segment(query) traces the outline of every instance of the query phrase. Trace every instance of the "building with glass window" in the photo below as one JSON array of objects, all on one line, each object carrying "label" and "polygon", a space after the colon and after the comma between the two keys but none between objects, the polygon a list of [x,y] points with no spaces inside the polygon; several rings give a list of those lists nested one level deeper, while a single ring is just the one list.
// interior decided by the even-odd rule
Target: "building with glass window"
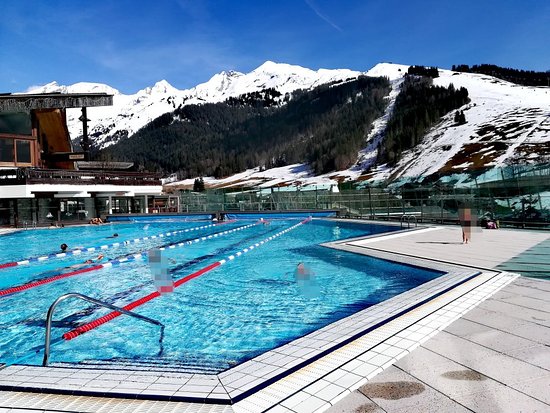
[{"label": "building with glass window", "polygon": [[[132,172],[132,163],[114,162],[90,162],[87,128],[87,107],[112,105],[112,96],[103,93],[71,94],[54,93],[50,94],[10,94],[0,95],[0,224],[13,226],[46,225],[52,222],[63,223],[86,222],[92,218],[114,213],[132,214],[136,213],[178,212],[178,198],[164,195],[159,174]],[[81,152],[73,151],[66,120],[66,108],[81,108],[82,133]]]}]

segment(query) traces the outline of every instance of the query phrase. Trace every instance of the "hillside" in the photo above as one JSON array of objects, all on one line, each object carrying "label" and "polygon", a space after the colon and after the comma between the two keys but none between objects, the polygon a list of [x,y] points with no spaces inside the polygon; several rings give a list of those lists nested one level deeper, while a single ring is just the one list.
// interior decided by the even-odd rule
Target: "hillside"
[{"label": "hillside", "polygon": [[213,175],[218,178],[223,177],[257,166],[265,169],[300,162],[307,162],[317,174],[347,168],[355,163],[357,153],[361,148],[374,120],[381,116],[386,106],[385,96],[390,92],[388,79],[361,76],[353,80],[326,84],[307,91],[296,91],[284,98],[284,104],[276,104],[281,94],[273,89],[241,95],[226,102],[197,105],[186,105],[154,120],[130,138],[120,140],[117,144],[104,149],[100,155],[104,159],[132,160],[142,168],[167,172],[177,172],[181,176],[189,178],[199,175]]},{"label": "hillside", "polygon": [[442,121],[429,131],[416,147],[403,154],[401,160],[392,168],[380,166],[371,177],[378,179],[426,176],[433,174],[459,173],[488,167],[499,166],[515,163],[533,163],[548,162],[550,158],[550,88],[520,86],[485,75],[439,70],[440,76],[434,80],[434,85],[447,86],[452,83],[455,88],[464,87],[469,91],[470,103],[461,108],[465,115],[466,123],[458,126],[454,119],[454,111],[443,117]]},{"label": "hillside", "polygon": [[[465,118],[465,123],[459,124],[455,121],[456,111],[452,110],[430,127],[415,147],[401,151],[399,160],[387,163],[379,154],[379,148],[384,141],[386,128],[392,116],[408,66],[382,62],[366,72],[355,72],[347,70],[324,70],[314,71],[296,66],[267,62],[250,73],[223,72],[212,77],[210,81],[189,90],[181,91],[162,81],[133,95],[123,95],[105,85],[79,84],[67,87],[52,84],[45,86],[60,91],[100,91],[104,88],[114,94],[114,107],[89,109],[90,124],[97,148],[106,147],[125,137],[137,136],[138,130],[160,116],[183,108],[187,105],[222,102],[231,97],[248,96],[271,89],[279,93],[269,104],[272,110],[288,103],[290,93],[297,90],[308,90],[329,82],[344,82],[356,79],[360,75],[388,77],[392,89],[385,99],[386,109],[372,124],[372,128],[366,130],[355,156],[355,163],[348,168],[319,175],[323,168],[319,169],[298,161],[295,165],[290,158],[286,160],[287,166],[265,170],[262,166],[273,166],[277,163],[246,163],[240,166],[244,171],[235,176],[216,180],[206,179],[207,184],[222,186],[252,183],[264,185],[298,182],[309,183],[372,179],[407,179],[435,174],[459,173],[476,169],[513,163],[530,163],[547,162],[550,158],[550,88],[521,86],[483,74],[460,72],[439,69],[439,76],[432,81],[435,86],[467,89],[470,102],[459,108]],[[75,119],[81,114],[77,111],[69,114],[69,125],[72,137],[77,138],[80,132],[80,123]]]}]

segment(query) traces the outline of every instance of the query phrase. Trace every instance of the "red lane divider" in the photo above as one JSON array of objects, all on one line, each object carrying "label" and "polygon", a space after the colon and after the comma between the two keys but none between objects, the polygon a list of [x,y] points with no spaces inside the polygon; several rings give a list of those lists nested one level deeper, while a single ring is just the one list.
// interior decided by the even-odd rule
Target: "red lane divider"
[{"label": "red lane divider", "polygon": [[8,263],[0,264],[0,269],[16,266],[19,264],[16,262],[10,262]]},{"label": "red lane divider", "polygon": [[97,265],[81,269],[62,274],[38,281],[25,284],[19,286],[6,289],[0,291],[0,296],[4,296],[18,292],[24,291],[35,287],[56,281],[61,279],[88,272],[96,270],[103,268],[103,265]]},{"label": "red lane divider", "polygon": [[[84,333],[100,326],[101,325],[106,323],[121,315],[122,313],[115,311],[108,314],[63,334],[63,339],[70,340]],[[221,262],[216,262],[195,272],[181,279],[174,283],[174,288],[213,269],[221,265]],[[160,292],[155,291],[121,308],[129,311],[150,301],[155,298],[160,296]]]},{"label": "red lane divider", "polygon": [[[223,259],[213,263],[175,282],[173,287],[175,288],[220,266],[253,249],[298,227],[312,220],[310,217],[292,226],[245,249],[227,257],[227,259]],[[83,325],[63,334],[62,338],[66,340],[70,340],[75,338],[82,334],[102,325],[111,320],[121,315],[121,312],[114,311],[108,314]],[[127,310],[131,310],[144,304],[161,295],[158,291],[155,291],[121,308]]]}]

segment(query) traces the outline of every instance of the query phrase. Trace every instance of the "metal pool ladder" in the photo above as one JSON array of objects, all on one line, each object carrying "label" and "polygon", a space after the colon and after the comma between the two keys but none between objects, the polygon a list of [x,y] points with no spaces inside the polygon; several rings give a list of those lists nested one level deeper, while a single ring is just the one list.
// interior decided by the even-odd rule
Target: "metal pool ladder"
[{"label": "metal pool ladder", "polygon": [[82,294],[73,292],[62,295],[55,300],[50,307],[47,314],[46,327],[45,341],[44,356],[42,365],[47,367],[50,353],[51,331],[52,318],[55,308],[60,302],[73,297],[81,299],[103,307],[111,309],[126,315],[128,315],[141,320],[160,327],[160,339],[159,337],[160,348],[159,355],[163,353],[164,324],[158,321],[142,315],[126,310],[122,308],[93,298]]},{"label": "metal pool ladder", "polygon": [[400,223],[402,229],[404,225],[405,220],[407,224],[407,228],[410,228],[411,226],[411,220],[414,221],[414,226],[417,227],[417,219],[415,215],[410,215],[404,214],[401,216]]},{"label": "metal pool ladder", "polygon": [[[27,230],[29,229],[29,222],[27,221],[23,221],[23,225],[26,231]],[[37,223],[34,219],[31,224],[30,224],[32,228],[36,229],[37,225]]]}]

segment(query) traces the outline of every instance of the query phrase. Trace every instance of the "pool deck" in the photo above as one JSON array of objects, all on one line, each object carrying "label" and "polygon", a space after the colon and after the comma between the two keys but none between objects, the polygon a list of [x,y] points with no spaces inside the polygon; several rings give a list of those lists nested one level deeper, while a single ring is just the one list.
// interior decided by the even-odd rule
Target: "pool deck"
[{"label": "pool deck", "polygon": [[[464,315],[428,341],[326,411],[330,413],[343,412],[407,412],[411,411],[434,412],[539,412],[550,411],[550,281],[520,277]],[[356,243],[362,247],[484,267],[501,268],[506,263],[537,245],[550,239],[550,233],[510,230],[474,232],[471,244],[462,245],[460,228],[443,226],[440,229],[409,236],[377,241],[373,240]],[[549,254],[545,264],[550,265]]]},{"label": "pool deck", "polygon": [[[332,352],[250,394],[231,405],[187,403],[183,401],[143,400],[124,398],[92,397],[77,392],[73,395],[47,393],[63,380],[72,384],[61,368],[55,374],[43,368],[15,366],[0,371],[0,380],[4,385],[19,377],[21,384],[43,384],[43,392],[20,391],[16,389],[0,390],[0,411],[131,411],[280,412],[302,412],[327,411],[332,412],[473,411],[550,411],[550,281],[529,279],[493,270],[502,266],[512,258],[549,239],[550,233],[507,230],[474,232],[471,243],[463,246],[459,227],[435,227],[357,241],[341,242],[337,247],[373,255],[398,258],[406,262],[413,262],[419,257],[430,260],[437,265],[460,264],[481,268],[481,274],[426,303],[419,302],[417,307],[353,341],[344,343]],[[184,392],[185,383],[179,383],[177,390],[166,374],[163,381],[155,372],[148,373],[155,378],[144,389],[163,395]],[[147,372],[128,374],[123,378],[107,371],[100,373],[107,383],[145,390],[136,384]],[[317,339],[333,343],[340,339],[333,334],[321,335]],[[233,384],[247,379],[243,376],[234,376]],[[74,378],[72,385],[85,385],[82,380]],[[272,365],[285,359],[279,355]]]}]

